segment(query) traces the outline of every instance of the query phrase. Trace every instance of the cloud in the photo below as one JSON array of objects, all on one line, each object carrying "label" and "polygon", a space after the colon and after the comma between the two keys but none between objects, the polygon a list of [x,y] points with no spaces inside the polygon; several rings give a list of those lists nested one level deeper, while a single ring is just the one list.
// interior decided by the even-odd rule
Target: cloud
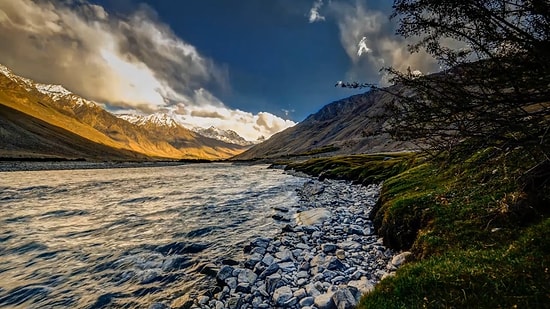
[{"label": "cloud", "polygon": [[[229,129],[231,117],[244,117],[249,128],[239,123],[239,129],[231,128],[240,133],[245,132],[248,137],[253,139],[271,132],[274,127],[283,128],[294,123],[277,120],[268,127],[257,126],[255,119],[263,116],[231,110],[207,89],[228,87],[228,71],[201,54],[195,47],[177,36],[167,25],[158,20],[154,11],[143,5],[127,16],[109,14],[102,6],[90,4],[84,0],[70,1],[26,0],[0,1],[0,63],[8,66],[16,73],[43,83],[61,84],[73,92],[89,99],[104,103],[116,109],[129,111],[133,109],[148,113],[165,109],[184,108],[183,113],[190,120],[189,125],[211,127],[207,120],[217,119],[227,121],[219,124]],[[279,126],[279,122],[286,124]],[[216,117],[203,117],[207,115]]]},{"label": "cloud", "polygon": [[406,39],[395,35],[396,26],[394,21],[390,21],[389,14],[378,10],[369,9],[364,1],[358,0],[353,4],[342,1],[333,1],[329,3],[329,9],[338,24],[340,35],[340,42],[353,64],[346,78],[355,80],[357,79],[372,82],[376,80],[382,84],[387,83],[386,76],[380,75],[380,69],[390,66],[403,71],[409,67],[414,70],[425,72],[434,72],[438,67],[436,62],[429,54],[422,52],[411,54],[408,50],[408,46],[411,42]]},{"label": "cloud", "polygon": [[199,127],[207,128],[211,126],[226,130],[233,130],[246,139],[252,141],[258,140],[262,137],[267,138],[280,131],[297,124],[290,120],[286,120],[272,114],[264,112],[260,112],[256,114],[235,109],[230,109],[224,106],[219,106],[207,105],[203,106],[193,105],[187,105],[181,103],[164,110],[163,111],[169,114],[179,122],[188,128]]},{"label": "cloud", "polygon": [[357,52],[358,56],[361,56],[362,54],[371,52],[371,49],[368,48],[366,44],[366,37],[363,37],[359,43],[358,46],[358,50]]},{"label": "cloud", "polygon": [[313,4],[313,5],[309,12],[309,23],[311,23],[325,21],[325,17],[321,15],[320,15],[319,11],[323,5],[323,0],[316,0]]}]

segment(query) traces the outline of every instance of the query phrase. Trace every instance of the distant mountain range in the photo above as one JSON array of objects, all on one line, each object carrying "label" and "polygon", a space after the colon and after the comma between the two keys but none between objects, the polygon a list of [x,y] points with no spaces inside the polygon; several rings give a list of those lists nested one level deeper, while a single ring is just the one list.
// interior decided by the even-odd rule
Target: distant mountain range
[{"label": "distant mountain range", "polygon": [[409,142],[399,142],[391,139],[388,134],[380,133],[382,128],[388,125],[385,105],[394,98],[389,94],[382,91],[376,91],[352,96],[329,104],[320,109],[317,113],[311,115],[297,125],[276,134],[266,141],[233,158],[239,160],[244,160],[268,158],[280,158],[292,156],[302,156],[337,155],[396,151],[413,149],[414,145]]},{"label": "distant mountain range", "polygon": [[233,136],[239,143],[231,143],[230,139],[221,140],[205,136],[185,128],[166,115],[156,114],[147,117],[131,116],[116,116],[107,111],[100,105],[76,95],[59,85],[44,85],[16,75],[7,68],[0,64],[0,158],[57,158],[105,160],[193,159],[224,159],[240,153],[248,147],[237,136]]}]

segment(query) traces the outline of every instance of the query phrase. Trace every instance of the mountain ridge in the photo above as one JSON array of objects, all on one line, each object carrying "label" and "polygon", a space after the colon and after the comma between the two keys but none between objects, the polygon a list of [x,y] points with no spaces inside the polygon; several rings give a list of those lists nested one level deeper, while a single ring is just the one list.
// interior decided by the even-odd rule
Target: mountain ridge
[{"label": "mountain ridge", "polygon": [[[17,76],[6,67],[0,65],[0,86],[3,90],[0,94],[0,104],[29,116],[25,119],[30,122],[34,122],[38,119],[49,126],[56,127],[77,135],[95,144],[100,144],[121,152],[121,158],[135,159],[134,153],[138,153],[144,159],[225,159],[241,152],[246,149],[239,145],[233,145],[201,136],[181,126],[173,127],[168,130],[158,127],[146,128],[133,124],[110,113],[96,103],[85,99],[71,92],[59,85],[48,85],[36,83],[29,79]],[[32,152],[40,152],[40,148],[49,149],[43,155],[63,156],[63,153],[54,151],[45,144],[43,140],[34,135],[36,143],[32,145],[37,149],[20,149],[21,153]],[[9,137],[11,132],[2,131],[3,142],[1,146],[4,154],[0,153],[0,157],[8,155],[6,149],[18,143]],[[15,125],[11,119],[4,119],[7,127],[22,129],[33,127],[20,124]],[[50,138],[59,138],[61,135],[51,135]],[[63,135],[74,139],[74,135]],[[62,144],[65,142],[58,139],[58,143]],[[123,155],[129,153],[133,155]]]},{"label": "mountain ridge", "polygon": [[282,158],[292,156],[329,154],[334,155],[340,155],[408,150],[415,149],[414,143],[408,142],[395,141],[386,133],[381,133],[383,128],[388,127],[386,104],[393,100],[393,96],[384,91],[370,91],[352,96],[325,105],[317,112],[308,116],[305,120],[292,127],[273,135],[270,139],[234,157],[235,160],[271,159]]}]

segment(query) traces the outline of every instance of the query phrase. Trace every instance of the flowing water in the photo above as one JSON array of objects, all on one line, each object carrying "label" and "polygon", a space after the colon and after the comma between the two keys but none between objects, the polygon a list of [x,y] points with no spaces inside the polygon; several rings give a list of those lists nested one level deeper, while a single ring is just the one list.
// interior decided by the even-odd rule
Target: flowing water
[{"label": "flowing water", "polygon": [[280,224],[271,218],[274,206],[292,207],[297,201],[296,190],[306,180],[260,166],[242,166],[220,163],[216,164],[196,164],[162,167],[47,171],[0,173],[0,307],[31,308],[147,308],[154,304],[170,304],[176,298],[203,289],[212,282],[210,265],[219,263],[223,260],[240,258],[243,245],[256,236],[271,236],[281,229]]}]

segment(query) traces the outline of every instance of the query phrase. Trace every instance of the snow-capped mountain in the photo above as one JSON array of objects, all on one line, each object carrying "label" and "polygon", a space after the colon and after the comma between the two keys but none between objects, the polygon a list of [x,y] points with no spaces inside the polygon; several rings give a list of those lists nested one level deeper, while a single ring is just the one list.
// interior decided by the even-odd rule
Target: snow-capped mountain
[{"label": "snow-capped mountain", "polygon": [[146,160],[169,159],[226,159],[244,151],[246,147],[202,136],[181,126],[172,116],[159,113],[147,116],[117,116],[108,111],[101,105],[76,95],[60,85],[46,85],[18,76],[5,66],[0,65],[0,157],[17,158],[41,158],[45,157],[90,159],[97,160]]},{"label": "snow-capped mountain", "polygon": [[[163,113],[154,113],[156,114],[146,115],[122,114],[117,116],[131,123],[144,127],[154,125],[154,126],[174,128],[178,126],[185,128],[187,127],[178,119],[178,115]],[[249,141],[245,139],[232,130],[224,130],[212,126],[208,128],[195,127],[190,130],[202,136],[228,143],[243,146],[250,146],[256,144],[256,142]]]},{"label": "snow-capped mountain", "polygon": [[245,139],[232,130],[223,130],[212,126],[208,128],[195,127],[191,130],[195,132],[206,137],[212,138],[223,141],[228,143],[235,144],[243,146],[250,146],[256,144],[255,142],[249,141]]},{"label": "snow-capped mountain", "polygon": [[35,90],[42,94],[49,96],[53,101],[67,100],[67,102],[70,102],[76,106],[74,107],[87,106],[94,106],[98,105],[93,101],[87,100],[71,92],[62,86],[60,85],[45,84],[37,83],[29,79],[19,76],[15,74],[8,68],[0,64],[0,73],[4,75],[14,82],[24,87],[29,92]]},{"label": "snow-capped mountain", "polygon": [[117,115],[118,117],[123,119],[131,123],[135,124],[139,126],[145,126],[149,124],[153,124],[157,126],[169,127],[173,127],[182,126],[174,118],[167,114],[163,113],[156,113],[144,116],[140,115],[127,114]]}]

